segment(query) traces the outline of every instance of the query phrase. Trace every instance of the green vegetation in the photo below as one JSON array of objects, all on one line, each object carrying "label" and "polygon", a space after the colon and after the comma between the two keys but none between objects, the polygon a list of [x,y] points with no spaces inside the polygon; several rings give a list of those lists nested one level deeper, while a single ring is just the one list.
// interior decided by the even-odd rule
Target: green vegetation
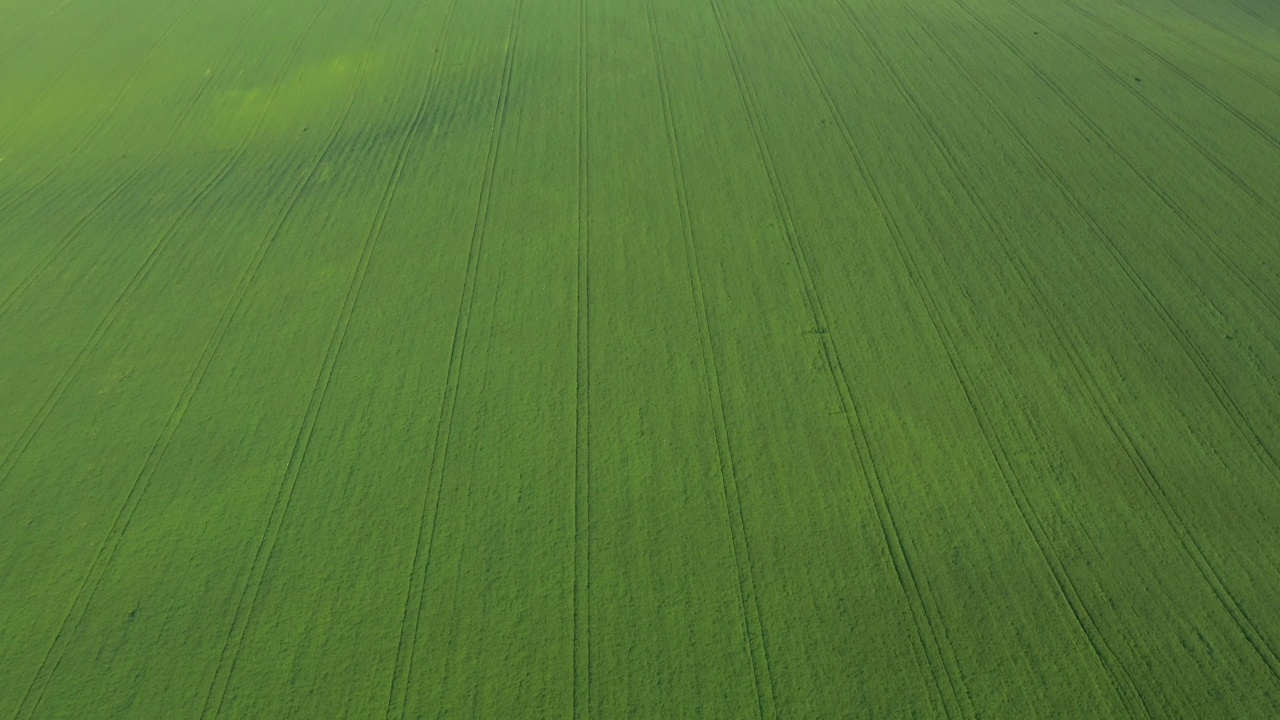
[{"label": "green vegetation", "polygon": [[1103,718],[1280,718],[1280,56],[1280,7],[1262,0],[793,0],[0,0],[0,718]]}]

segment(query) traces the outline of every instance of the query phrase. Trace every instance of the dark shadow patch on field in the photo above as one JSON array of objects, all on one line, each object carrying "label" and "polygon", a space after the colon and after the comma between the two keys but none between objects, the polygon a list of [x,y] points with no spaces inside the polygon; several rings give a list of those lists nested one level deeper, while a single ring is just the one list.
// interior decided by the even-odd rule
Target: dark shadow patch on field
[{"label": "dark shadow patch on field", "polygon": [[[210,187],[203,199],[227,207],[254,206],[266,193],[288,187],[306,173],[311,177],[302,195],[331,192],[335,183],[353,182],[352,175],[381,158],[391,159],[407,141],[413,144],[409,163],[437,163],[445,156],[431,151],[452,142],[485,147],[495,115],[499,80],[492,67],[458,64],[441,68],[437,89],[419,114],[416,95],[388,104],[396,109],[379,118],[378,111],[360,107],[360,103],[377,103],[378,99],[358,98],[348,126],[340,130],[330,146],[323,146],[323,137],[333,128],[317,121],[297,126],[295,133],[256,138],[250,153],[235,164],[229,178]],[[221,141],[207,144],[180,143],[151,158],[145,153],[89,155],[45,182],[35,183],[45,166],[36,162],[21,166],[12,158],[0,168],[0,203],[14,206],[6,218],[0,218],[0,230],[28,227],[34,218],[56,207],[72,207],[75,214],[105,213],[119,223],[129,218],[140,228],[149,228],[177,216],[201,184],[213,176],[234,148]],[[519,108],[521,93],[515,84],[508,91],[508,117]],[[107,207],[94,211],[97,200],[113,195]],[[310,171],[317,152],[325,153]],[[252,186],[244,185],[245,178],[253,178]]]},{"label": "dark shadow patch on field", "polygon": [[[497,79],[470,70],[465,66],[459,65],[444,69],[437,89],[419,116],[415,108],[409,108],[403,116],[344,133],[336,139],[331,154],[334,158],[357,158],[399,147],[407,136],[420,149],[431,144],[461,141],[473,142],[488,135],[494,115],[497,90]],[[508,104],[519,103],[518,93],[508,93]]]}]

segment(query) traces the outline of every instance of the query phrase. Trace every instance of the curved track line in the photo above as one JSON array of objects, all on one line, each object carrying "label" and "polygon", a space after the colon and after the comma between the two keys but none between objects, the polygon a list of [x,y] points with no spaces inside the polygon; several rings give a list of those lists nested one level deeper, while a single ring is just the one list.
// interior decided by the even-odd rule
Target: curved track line
[{"label": "curved track line", "polygon": [[769,665],[767,640],[755,582],[749,541],[729,434],[719,369],[712,340],[712,333],[688,200],[688,193],[668,86],[668,74],[664,62],[653,2],[648,0],[647,11],[673,174],[673,187],[681,216],[681,225],[688,265],[690,290],[697,312],[701,350],[700,363],[707,392],[706,400],[714,419],[718,470],[738,589],[738,601],[743,620],[744,643],[750,660],[759,718],[778,718],[773,677]]},{"label": "curved track line", "polygon": [[[1055,83],[1018,49],[1006,41],[987,23],[965,8],[975,20],[1003,42],[1013,55],[1017,57],[1048,87],[1057,95],[1134,174],[1148,188],[1215,257],[1245,285],[1253,296],[1270,311],[1273,317],[1280,318],[1280,301],[1258,285],[1240,265],[1230,258],[1219,242],[1176,202],[1116,144],[1094,120],[1086,113]],[[1015,3],[1016,7],[1074,46],[1098,65],[1194,147],[1240,189],[1276,218],[1280,220],[1280,211],[1273,209],[1270,202],[1257,193],[1181,127],[1143,96],[1135,91],[1097,57],[1062,33]]]},{"label": "curved track line", "polygon": [[[216,669],[210,684],[201,718],[218,716],[225,702],[243,643],[253,619],[258,597],[282,527],[287,517],[293,493],[313,437],[318,418],[328,393],[367,274],[369,265],[383,231],[389,211],[397,195],[407,159],[416,137],[415,130],[438,86],[438,55],[435,74],[425,87],[419,101],[414,122],[407,125],[401,138],[395,162],[364,243],[311,395],[310,402],[292,449],[289,463],[283,476],[244,587]],[[442,39],[448,25],[447,20],[441,32]],[[450,15],[456,2],[450,6]]]},{"label": "curved track line", "polygon": [[[279,229],[293,210],[294,201],[310,179],[310,175],[299,184],[289,204],[277,223],[261,244],[254,260],[245,272],[231,302],[224,311],[214,332],[206,341],[201,355],[157,440],[153,445],[143,466],[131,484],[124,501],[75,594],[71,607],[61,624],[16,713],[15,718],[33,717],[43,700],[45,690],[60,665],[71,637],[78,629],[104,575],[132,518],[133,513],[149,485],[156,468],[168,447],[234,314],[248,286],[256,275],[257,268]],[[330,145],[336,135],[336,127],[329,141]],[[310,167],[312,174],[319,160]],[[253,136],[256,127],[248,135]]]},{"label": "curved track line", "polygon": [[[956,341],[941,318],[943,306],[929,292],[935,327],[944,339],[956,376],[964,392],[989,454],[999,470],[1005,489],[1017,508],[1024,526],[1032,538],[1064,601],[1102,670],[1109,676],[1114,690],[1130,716],[1152,717],[1151,708],[1132,675],[1111,646],[1082,596],[1065,564],[1057,554],[1045,528],[1045,523],[1036,512],[1030,496],[1014,471],[1012,462],[992,426],[989,412],[969,370],[961,358]],[[1008,246],[991,212],[964,182],[959,182],[969,203],[978,213],[991,236],[999,239],[1004,254],[1054,331],[1060,344],[1067,345],[1061,336],[1039,288],[1032,282],[1030,272]],[[931,142],[955,178],[963,177],[957,161],[919,100],[872,42],[870,36],[858,28],[863,40],[875,53],[917,119],[930,135]],[[852,136],[842,118],[838,120],[846,139],[852,147]],[[920,26],[928,32],[923,20],[909,8],[905,8]],[[972,82],[973,78],[948,55],[953,64]],[[856,28],[856,20],[846,3],[845,10]],[[830,105],[832,112],[839,114],[832,101]]]},{"label": "curved track line", "polygon": [[37,32],[70,4],[72,0],[64,0],[56,8],[31,23],[29,27],[19,29],[11,35],[23,38],[23,42],[14,43],[10,45],[6,39],[5,43],[10,51],[0,56],[0,66],[6,63],[23,49],[25,44],[35,40]]},{"label": "curved track line", "polygon": [[[1134,88],[1101,59],[1069,36],[1015,1],[1009,4],[1055,34],[1097,65],[1113,80],[1161,120],[1216,169],[1256,203],[1260,209],[1280,220],[1280,209],[1274,202],[1262,195],[1194,137],[1192,133],[1171,118],[1158,106]],[[1026,65],[1088,124],[1099,134],[1104,142],[1141,177],[1144,183],[1160,196],[1171,209],[1182,217],[1184,222],[1198,228],[1180,207],[1166,196],[1163,190],[1158,188],[1150,177],[1136,168],[1129,157],[1121,151],[1077,105],[1020,50],[986,22],[978,17],[966,6],[961,6]]]},{"label": "curved track line", "polygon": [[[1182,41],[1197,47],[1207,54],[1247,76],[1276,95],[1280,95],[1280,85],[1274,85],[1271,80],[1254,72],[1247,67],[1220,54],[1211,47],[1202,43],[1190,35],[1158,19],[1139,7],[1126,2],[1121,5],[1128,10],[1140,16],[1149,22],[1162,28],[1172,36],[1179,37]],[[1199,20],[1205,24],[1214,27],[1212,24]]]},{"label": "curved track line", "polygon": [[[113,561],[118,547],[132,520],[133,513],[145,494],[187,411],[198,390],[226,332],[237,315],[249,287],[255,282],[260,265],[274,243],[283,227],[294,214],[299,197],[314,178],[316,170],[328,155],[354,104],[357,82],[344,111],[333,127],[322,150],[315,157],[291,192],[285,207],[263,238],[239,280],[214,329],[202,347],[202,351],[173,408],[160,435],[150,450],[142,468],[131,485],[123,505],[117,513],[107,536],[101,544],[77,593],[70,613],[55,637],[52,654],[55,658],[46,674],[50,679],[57,670],[69,639],[78,629],[103,577]],[[32,706],[32,714],[38,709],[38,698]],[[358,75],[364,76],[363,64]]]},{"label": "curved track line", "polygon": [[1144,43],[1071,0],[1064,0],[1065,4],[1090,21],[1117,36],[1135,48],[1161,63],[1252,130],[1257,135],[1274,148],[1280,151],[1280,142],[1272,132],[1244,113],[1169,59],[1165,55],[1154,50]]},{"label": "curved track line", "polygon": [[[81,137],[66,156],[41,177],[34,181],[28,189],[0,205],[0,218],[15,205],[23,201],[51,179],[71,165],[79,155],[100,132],[118,109],[121,102],[142,72],[151,62],[152,56],[166,38],[202,3],[197,1],[190,4],[165,28],[148,49],[140,61],[112,97],[106,109]],[[207,76],[199,87],[207,85],[209,79]]]},{"label": "curved track line", "polygon": [[[1093,388],[1090,398],[1097,411],[1104,419],[1163,514],[1167,525],[1178,538],[1188,556],[1242,634],[1275,679],[1280,680],[1280,657],[1231,592],[1192,533],[1128,430],[1103,402],[1099,401],[1100,385],[1081,360],[1077,371]],[[1089,227],[1095,236],[1105,241],[1104,246],[1150,305],[1202,374],[1202,378],[1217,395],[1217,383],[1205,374],[1209,370],[1201,366],[1201,356],[1189,346],[1189,341],[1116,245],[1114,240],[1092,214],[1070,191],[1063,180],[1033,151],[1042,168]],[[1004,39],[962,2],[957,0],[957,4],[998,39]],[[1010,46],[1010,51],[1052,87],[1051,81]],[[1220,400],[1235,423],[1234,403],[1226,404],[1220,396]],[[1069,357],[1073,357],[1071,343],[1064,343]],[[1259,443],[1258,434],[1252,433],[1252,441]],[[1015,134],[1022,138],[1021,133],[1014,128]]]},{"label": "curved track line", "polygon": [[[67,57],[51,77],[44,81],[41,88],[35,97],[26,103],[26,111],[17,117],[0,137],[0,152],[5,151],[5,146],[13,137],[17,130],[24,125],[51,90],[57,87],[59,81],[76,61],[101,39],[115,22],[132,5],[126,5],[114,14],[94,33],[86,44],[78,50]],[[1,65],[5,60],[0,60]]]},{"label": "curved track line", "polygon": [[588,67],[587,0],[579,0],[578,123],[577,269],[575,330],[576,339],[575,482],[574,505],[573,662],[573,720],[588,720],[591,713],[591,682],[589,605],[590,591],[590,475],[591,469],[590,446],[590,207],[589,184]]},{"label": "curved track line", "polygon": [[1223,35],[1239,43],[1252,49],[1274,61],[1280,62],[1280,54],[1256,44],[1252,41],[1203,16],[1193,12],[1174,0],[1170,0],[1170,4],[1178,8],[1188,16],[1219,31]]},{"label": "curved track line", "polygon": [[[418,537],[405,600],[405,612],[387,706],[387,718],[404,717],[407,711],[408,689],[416,656],[416,641],[426,596],[426,579],[429,574],[440,507],[439,496],[444,477],[473,304],[497,163],[506,122],[509,96],[519,35],[522,0],[516,0],[508,30],[502,80],[492,120],[484,174],[475,212],[467,266],[464,277],[446,379],[433,444],[427,494],[424,498]],[[416,595],[416,606],[411,600]]]},{"label": "curved track line", "polygon": [[[326,0],[292,48],[289,58],[282,66],[259,115],[240,143],[215,172],[192,197],[160,236],[129,281],[90,335],[89,339],[61,376],[18,440],[0,463],[0,487],[4,486],[21,456],[31,443],[89,357],[118,318],[124,307],[140,285],[149,275],[157,260],[164,252],[179,229],[195,209],[225,177],[242,156],[265,119],[285,71],[295,57],[304,39],[330,0]],[[60,244],[58,252],[69,243],[74,232],[86,225],[90,216],[86,217]],[[0,305],[1,318],[17,296],[11,294],[4,305]],[[96,206],[102,207],[123,188],[122,184]],[[146,167],[137,169],[126,183],[142,174]],[[52,255],[46,262],[46,266],[54,260]]]},{"label": "curved track line", "polygon": [[[1231,395],[1206,358],[1147,284],[1112,239],[1081,203],[1073,201],[1081,215],[1088,214],[1101,238],[1106,238],[1114,256],[1184,350],[1237,427],[1249,442],[1253,453],[1276,476],[1280,479],[1280,458],[1270,449]],[[1228,269],[1233,270],[1237,277],[1276,318],[1280,318],[1280,303],[1261,288],[1229,257],[1204,229],[1125,154],[1101,127],[1050,78],[960,0],[956,0],[958,5],[1002,43],[1071,109],[1073,113],[1093,131],[1096,137],[1112,151],[1182,222]]]},{"label": "curved track line", "polygon": [[[762,122],[742,72],[739,68],[736,73],[744,103],[752,122],[760,159],[769,177],[784,230],[804,286],[808,303],[821,341],[827,366],[841,401],[842,413],[863,466],[869,489],[876,506],[878,520],[902,590],[911,608],[919,642],[934,678],[934,688],[946,716],[977,717],[945,625],[927,602],[927,583],[915,569],[908,546],[899,529],[883,479],[862,420],[859,406],[830,330],[826,312],[811,273],[809,259],[800,241],[784,190],[775,168],[771,153],[763,136]],[[721,19],[721,33],[728,43],[728,34]],[[877,195],[877,201],[885,213],[882,198]]]},{"label": "curved track line", "polygon": [[[1280,319],[1280,302],[1256,282],[1243,267],[1232,259],[1211,232],[1207,231],[1123,151],[1092,118],[1069,97],[1070,96],[1019,50],[971,10],[962,5],[963,9],[1002,43],[1072,110],[1093,132],[1167,208],[1177,216],[1182,224],[1224,265],[1274,317]],[[1178,125],[1147,99],[1135,91],[1097,57],[1062,33],[1015,3],[1015,7],[1053,32],[1098,64],[1109,75],[1163,120],[1252,199],[1276,218],[1280,220],[1280,211],[1273,209],[1271,204],[1197,142],[1185,129]],[[1268,461],[1276,464],[1276,457]]]},{"label": "curved track line", "polygon": [[1261,15],[1246,6],[1237,0],[1227,0],[1230,4],[1235,6],[1245,13],[1253,18],[1259,23],[1268,27],[1276,31],[1280,31],[1280,23],[1273,23]]},{"label": "curved track line", "polygon": [[[22,279],[0,301],[0,318],[4,317],[41,274],[47,270],[95,216],[149,170],[173,141],[176,134],[204,94],[210,84],[214,74],[210,73],[201,80],[193,94],[186,100],[161,140],[142,164],[126,175],[94,204],[33,266]],[[10,208],[26,199],[38,189],[38,184],[29,188],[0,207],[0,217]],[[70,163],[96,131],[91,131],[59,166],[64,167]],[[253,13],[249,13],[234,35],[239,38]],[[59,171],[57,167],[37,183],[44,183]],[[100,119],[99,125],[103,124],[111,111]],[[224,52],[223,59],[232,55],[232,51]]]}]

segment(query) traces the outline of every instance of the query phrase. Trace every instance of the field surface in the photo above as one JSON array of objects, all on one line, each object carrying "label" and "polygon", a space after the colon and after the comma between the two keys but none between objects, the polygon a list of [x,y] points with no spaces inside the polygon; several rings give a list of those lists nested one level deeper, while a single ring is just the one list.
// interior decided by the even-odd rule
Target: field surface
[{"label": "field surface", "polygon": [[955,718],[1277,718],[1280,706],[1280,4],[1252,0],[0,0],[0,718],[541,718]]}]

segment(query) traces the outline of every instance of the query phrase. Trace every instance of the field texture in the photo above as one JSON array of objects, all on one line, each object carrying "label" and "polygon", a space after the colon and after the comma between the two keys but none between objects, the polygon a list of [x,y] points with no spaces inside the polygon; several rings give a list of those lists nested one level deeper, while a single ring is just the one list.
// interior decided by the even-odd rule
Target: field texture
[{"label": "field texture", "polygon": [[1280,5],[1256,0],[0,0],[0,718],[573,718],[956,718],[1280,718]]}]

